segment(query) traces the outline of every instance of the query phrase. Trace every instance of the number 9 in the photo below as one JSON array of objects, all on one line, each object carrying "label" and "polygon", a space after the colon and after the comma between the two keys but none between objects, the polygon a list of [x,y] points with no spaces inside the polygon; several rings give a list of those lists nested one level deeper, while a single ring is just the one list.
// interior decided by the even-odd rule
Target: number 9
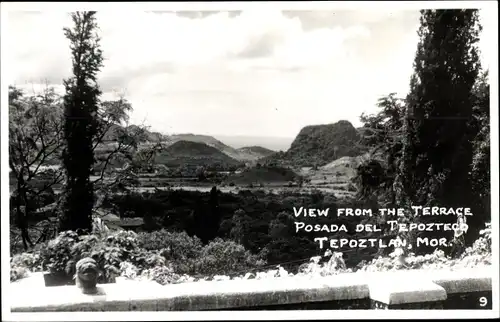
[{"label": "number 9", "polygon": [[479,300],[480,306],[483,307],[487,305],[488,301],[489,300],[485,297],[480,297]]}]

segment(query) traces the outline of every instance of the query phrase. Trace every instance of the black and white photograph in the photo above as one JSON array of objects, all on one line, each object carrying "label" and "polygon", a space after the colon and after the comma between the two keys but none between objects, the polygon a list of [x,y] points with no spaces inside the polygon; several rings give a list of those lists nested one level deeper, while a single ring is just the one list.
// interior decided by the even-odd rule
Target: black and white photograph
[{"label": "black and white photograph", "polygon": [[1,3],[1,51],[2,279],[2,319],[6,321],[164,319],[187,320],[237,319],[413,318],[417,317],[478,318],[499,317],[498,268],[498,5],[497,1],[331,2],[246,2]]}]

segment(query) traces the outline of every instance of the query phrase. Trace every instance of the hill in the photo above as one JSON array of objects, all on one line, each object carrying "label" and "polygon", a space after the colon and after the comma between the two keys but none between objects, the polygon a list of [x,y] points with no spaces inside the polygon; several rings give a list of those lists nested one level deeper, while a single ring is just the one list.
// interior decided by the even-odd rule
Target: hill
[{"label": "hill", "polygon": [[263,147],[257,146],[252,146],[248,147],[244,147],[237,149],[238,152],[243,155],[248,155],[250,158],[250,156],[256,160],[269,156],[275,153],[275,151]]},{"label": "hill", "polygon": [[253,185],[266,184],[266,185],[273,184],[286,184],[290,182],[298,181],[301,177],[293,171],[289,169],[282,167],[260,166],[262,167],[254,167],[245,169],[244,171],[238,174],[231,175],[226,181],[231,182],[237,184]]},{"label": "hill", "polygon": [[295,137],[287,137],[265,136],[236,135],[228,135],[218,134],[213,136],[218,140],[223,142],[228,145],[237,149],[245,147],[256,146],[260,146],[275,151],[286,151],[290,146],[294,138]]},{"label": "hill", "polygon": [[183,141],[187,141],[191,142],[202,143],[215,148],[230,157],[236,160],[241,161],[254,161],[268,155],[273,152],[273,151],[260,147],[255,147],[236,149],[232,147],[227,145],[222,142],[211,136],[194,134],[189,133],[187,134],[177,134],[163,137],[167,144],[172,144],[176,142]]},{"label": "hill", "polygon": [[181,140],[183,141],[178,141],[168,146],[157,154],[154,161],[158,164],[162,164],[168,167],[181,167],[179,166],[194,167],[203,166],[208,169],[221,169],[236,168],[242,166],[241,162],[230,157],[216,148],[203,143]]},{"label": "hill", "polygon": [[348,121],[342,120],[333,124],[313,125],[304,127],[293,141],[289,150],[285,152],[272,155],[264,159],[265,163],[276,163],[288,166],[300,167],[315,166],[322,166],[342,157],[354,157],[364,153],[367,150],[359,144],[361,136],[357,129]]},{"label": "hill", "polygon": [[140,133],[143,131],[142,135],[139,138],[139,142],[142,143],[163,141],[165,138],[165,136],[158,132],[153,132],[146,129],[142,129],[136,125],[129,125],[127,128],[117,124],[112,124],[104,136],[103,141],[107,143],[114,141],[118,141],[119,136],[126,130],[131,133]]}]

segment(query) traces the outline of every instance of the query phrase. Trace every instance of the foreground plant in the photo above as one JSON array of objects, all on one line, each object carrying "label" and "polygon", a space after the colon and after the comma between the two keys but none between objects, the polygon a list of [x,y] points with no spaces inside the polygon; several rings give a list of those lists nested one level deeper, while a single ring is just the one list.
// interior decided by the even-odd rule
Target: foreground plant
[{"label": "foreground plant", "polygon": [[[328,251],[322,256],[315,256],[301,266],[295,274],[278,265],[268,270],[255,271],[259,267],[256,263],[252,268],[248,262],[257,258],[246,254],[243,248],[229,251],[234,244],[219,240],[212,245],[205,246],[190,254],[188,245],[175,245],[174,240],[189,243],[189,235],[166,232],[155,232],[154,236],[165,243],[154,246],[154,240],[148,237],[147,233],[136,234],[132,232],[122,231],[101,237],[91,236],[79,236],[73,232],[63,232],[39,253],[15,255],[11,260],[11,281],[26,277],[29,272],[46,269],[55,274],[77,271],[76,263],[88,257],[93,259],[96,267],[101,273],[102,282],[112,282],[119,276],[132,280],[153,280],[163,285],[167,284],[214,280],[236,280],[280,278],[299,276],[308,278],[326,276],[363,271],[375,272],[420,269],[446,269],[451,270],[492,265],[491,242],[491,227],[488,223],[485,229],[481,231],[482,236],[458,258],[454,259],[445,255],[444,251],[437,250],[430,254],[417,256],[411,252],[405,257],[404,266],[400,261],[400,250],[396,249],[392,254],[359,263],[357,267],[347,267],[340,252],[336,253]],[[180,266],[178,261],[192,261],[197,269],[206,274],[187,274],[193,270]],[[140,246],[145,241],[153,250],[146,250]],[[167,245],[179,247],[171,250],[164,249]],[[139,236],[147,237],[143,241],[139,241]],[[192,259],[194,255],[206,258]],[[239,258],[239,264],[230,261]],[[225,276],[222,272],[227,272]]]}]

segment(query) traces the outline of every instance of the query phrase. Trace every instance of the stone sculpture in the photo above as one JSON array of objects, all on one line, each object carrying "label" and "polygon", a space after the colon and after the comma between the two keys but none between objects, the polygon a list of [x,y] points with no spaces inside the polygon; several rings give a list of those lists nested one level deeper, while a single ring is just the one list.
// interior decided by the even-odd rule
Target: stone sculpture
[{"label": "stone sculpture", "polygon": [[89,257],[87,257],[80,260],[76,263],[76,272],[75,276],[76,284],[82,290],[84,294],[97,294],[97,279],[99,275],[99,270],[96,261]]}]

